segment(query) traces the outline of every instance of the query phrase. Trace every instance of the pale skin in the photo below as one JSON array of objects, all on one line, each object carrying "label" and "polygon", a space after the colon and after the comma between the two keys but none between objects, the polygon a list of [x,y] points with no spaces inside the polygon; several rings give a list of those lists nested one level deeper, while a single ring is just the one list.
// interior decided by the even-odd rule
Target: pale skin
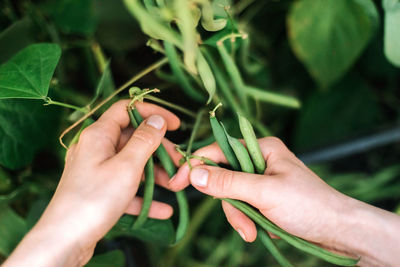
[{"label": "pale skin", "polygon": [[[151,104],[144,103],[138,104],[138,109],[145,120],[135,132],[129,127],[129,118],[126,111],[127,101],[119,101],[103,114],[100,119],[85,130],[78,144],[71,147],[67,153],[65,169],[53,198],[39,221],[21,242],[3,266],[81,266],[91,258],[95,245],[111,228],[124,213],[137,215],[140,211],[141,199],[135,196],[141,179],[145,162],[162,141],[177,165],[181,156],[174,150],[174,145],[163,137],[167,129],[174,130],[179,127],[180,121],[175,115],[164,109]],[[268,167],[263,175],[234,172],[226,169],[201,165],[197,159],[192,161],[192,171],[185,163],[171,181],[161,168],[156,168],[156,183],[174,191],[180,190],[191,184],[199,191],[218,198],[234,198],[249,203],[277,225],[288,232],[329,249],[350,256],[360,258],[359,266],[397,266],[400,250],[400,216],[369,205],[344,195],[332,188],[310,170],[277,138],[269,137],[258,140]],[[255,241],[257,233],[254,223],[242,213],[223,201],[223,209],[229,222],[245,241],[250,242]],[[217,162],[227,163],[217,144],[212,144],[195,152],[196,155],[207,157]],[[149,217],[160,219],[170,218],[173,211],[169,205],[153,201]]]}]

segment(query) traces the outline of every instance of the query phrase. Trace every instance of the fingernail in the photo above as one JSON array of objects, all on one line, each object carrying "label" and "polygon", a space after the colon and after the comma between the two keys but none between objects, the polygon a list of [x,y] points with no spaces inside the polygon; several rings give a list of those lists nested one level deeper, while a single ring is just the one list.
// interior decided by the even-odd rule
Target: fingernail
[{"label": "fingernail", "polygon": [[192,170],[190,174],[190,179],[192,184],[200,187],[204,187],[207,186],[208,181],[209,171],[205,169],[197,168],[196,168]]},{"label": "fingernail", "polygon": [[242,231],[243,230],[238,229],[236,230],[243,240],[247,242],[246,237]]},{"label": "fingernail", "polygon": [[165,123],[164,118],[158,115],[153,115],[149,117],[146,123],[146,124],[151,126],[156,129],[161,130],[163,127]]}]

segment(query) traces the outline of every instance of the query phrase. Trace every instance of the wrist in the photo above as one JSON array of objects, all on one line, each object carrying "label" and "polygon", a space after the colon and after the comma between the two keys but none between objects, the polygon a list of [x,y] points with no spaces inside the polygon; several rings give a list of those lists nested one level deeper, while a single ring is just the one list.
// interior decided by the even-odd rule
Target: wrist
[{"label": "wrist", "polygon": [[71,238],[65,235],[61,229],[55,225],[46,225],[38,223],[24,238],[5,263],[4,266],[82,266],[82,256],[81,250]]},{"label": "wrist", "polygon": [[398,252],[396,252],[400,239],[400,235],[398,229],[400,229],[400,221],[399,216],[346,196],[342,204],[344,206],[339,210],[338,217],[337,228],[332,246],[336,250],[353,257],[360,257],[359,266],[394,266],[398,261],[394,262]]}]

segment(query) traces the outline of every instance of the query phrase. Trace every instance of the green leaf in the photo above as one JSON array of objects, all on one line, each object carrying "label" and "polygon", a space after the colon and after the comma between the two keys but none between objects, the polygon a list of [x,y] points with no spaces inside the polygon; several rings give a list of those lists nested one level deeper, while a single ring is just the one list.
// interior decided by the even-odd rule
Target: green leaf
[{"label": "green leaf", "polygon": [[24,184],[18,187],[11,192],[7,194],[3,195],[0,195],[0,207],[4,205],[8,205],[20,198],[29,190],[30,185],[27,183]]},{"label": "green leaf", "polygon": [[116,267],[124,267],[125,265],[125,257],[123,252],[119,250],[115,250],[103,254],[97,255],[94,256],[85,267],[107,267],[111,266]]},{"label": "green leaf", "polygon": [[359,56],[368,43],[377,28],[379,21],[378,13],[372,1],[370,0],[302,0],[294,2],[288,16],[287,20],[289,40],[292,48],[297,57],[301,60],[308,70],[311,75],[321,86],[325,87],[329,86],[342,77],[348,70]]},{"label": "green leaf", "polygon": [[11,98],[45,99],[48,93],[50,81],[52,77],[61,54],[61,50],[59,46],[55,44],[43,44],[34,44],[29,46],[18,53],[8,61],[0,66],[0,99]]},{"label": "green leaf", "polygon": [[[0,166],[0,194],[2,194],[8,192],[12,187],[12,183],[10,175],[4,170]],[[3,196],[4,195],[0,195],[0,203]]]},{"label": "green leaf", "polygon": [[0,103],[0,165],[12,169],[17,169],[27,165],[32,161],[35,153],[40,149],[46,146],[50,140],[54,140],[55,134],[58,129],[58,112],[55,112],[54,107],[45,107],[39,102],[34,100],[18,99],[2,99]]},{"label": "green leaf", "polygon": [[31,229],[38,221],[45,210],[49,202],[49,199],[45,200],[46,199],[40,199],[33,202],[32,206],[31,206],[27,216],[26,217],[26,222],[28,229]]},{"label": "green leaf", "polygon": [[49,14],[53,19],[55,23],[63,32],[68,33],[78,34],[85,35],[91,35],[95,32],[97,24],[94,11],[94,1],[90,0],[62,0],[58,1],[55,1],[46,8]]},{"label": "green leaf", "polygon": [[171,220],[165,220],[147,219],[144,225],[139,229],[132,230],[132,226],[137,217],[128,215],[124,215],[111,230],[107,235],[108,238],[112,238],[120,236],[128,236],[137,238],[145,242],[155,243],[163,245],[173,244],[175,237],[175,232]]},{"label": "green leaf", "polygon": [[22,218],[11,209],[7,206],[0,206],[0,253],[4,256],[8,256],[13,250],[17,245],[23,237],[27,231],[26,221]]},{"label": "green leaf", "polygon": [[400,67],[400,30],[399,32],[400,26],[400,0],[383,0],[382,3],[385,12],[384,25],[384,52],[387,59],[395,66]]},{"label": "green leaf", "polygon": [[100,96],[104,96],[104,98],[111,94],[115,89],[115,87],[110,68],[110,63],[108,60],[107,62],[102,75],[96,88],[94,97],[88,105],[91,107]]},{"label": "green leaf", "polygon": [[297,148],[302,150],[309,149],[319,146],[328,145],[361,133],[374,127],[378,124],[381,113],[380,107],[372,90],[359,78],[350,78],[344,80],[331,90],[326,92],[315,92],[306,99],[299,118],[295,132],[295,144]]}]

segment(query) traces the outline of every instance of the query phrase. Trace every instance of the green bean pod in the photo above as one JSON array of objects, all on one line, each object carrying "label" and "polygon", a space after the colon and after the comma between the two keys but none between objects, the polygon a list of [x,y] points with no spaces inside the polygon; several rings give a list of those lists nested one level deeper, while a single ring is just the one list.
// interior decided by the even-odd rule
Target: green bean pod
[{"label": "green bean pod", "polygon": [[290,234],[285,231],[270,221],[257,211],[249,205],[243,202],[237,200],[229,199],[222,199],[241,211],[261,227],[261,228],[278,236],[293,246],[307,253],[311,254],[331,263],[343,266],[352,266],[356,265],[359,259],[355,259],[333,253],[318,246],[305,240]]},{"label": "green bean pod", "polygon": [[243,116],[238,113],[239,123],[240,129],[246,144],[247,148],[252,159],[257,173],[262,174],[263,174],[266,168],[266,165],[265,160],[263,156],[253,128],[250,122]]},{"label": "green bean pod", "polygon": [[[179,242],[184,236],[188,228],[189,224],[189,208],[187,199],[184,191],[180,191],[175,193],[179,208],[179,219],[175,239],[175,243]],[[160,144],[156,151],[156,154],[167,173],[170,178],[174,176],[177,170],[173,162],[165,148],[164,144]],[[133,109],[132,114],[136,121],[140,123],[144,120],[137,110],[138,109]]]},{"label": "green bean pod", "polygon": [[[152,155],[147,162],[144,169],[145,173],[145,182],[142,207],[139,215],[133,225],[131,229],[137,229],[141,228],[144,224],[146,222],[153,198],[155,181],[154,172],[154,163]],[[138,120],[135,116],[135,110],[137,114],[138,113],[135,108],[133,111],[132,109],[128,108],[128,112],[133,128],[137,128],[139,124]]]},{"label": "green bean pod", "polygon": [[211,113],[210,116],[210,122],[213,133],[216,140],[218,144],[226,158],[228,162],[234,170],[239,171],[240,169],[240,165],[237,159],[233,150],[229,144],[228,140],[225,134],[224,130],[213,113]]},{"label": "green bean pod", "polygon": [[204,103],[206,100],[205,96],[196,90],[192,85],[182,69],[179,63],[180,61],[177,53],[176,50],[172,44],[166,41],[164,41],[164,43],[165,53],[168,59],[169,64],[174,75],[178,80],[187,95],[197,102]]},{"label": "green bean pod", "polygon": [[234,152],[239,162],[241,169],[241,171],[249,173],[254,173],[254,167],[249,154],[247,150],[241,142],[237,139],[229,135],[226,129],[222,123],[221,124],[223,129],[228,140],[229,144]]},{"label": "green bean pod", "polygon": [[297,109],[301,107],[301,103],[297,98],[290,96],[274,92],[268,91],[264,89],[260,89],[255,87],[249,86],[245,86],[246,90],[246,94],[258,100],[263,102],[270,103],[291,108]]},{"label": "green bean pod", "polygon": [[223,42],[219,43],[217,43],[217,48],[219,52],[227,72],[232,81],[232,83],[235,89],[239,99],[241,102],[246,113],[250,112],[249,111],[249,108],[247,99],[247,95],[245,93],[246,88],[243,80],[239,70],[235,62],[230,55],[226,49]]},{"label": "green bean pod", "polygon": [[207,61],[202,54],[200,50],[198,50],[197,55],[197,67],[199,75],[203,83],[204,87],[207,91],[209,95],[207,102],[208,105],[211,101],[215,93],[216,89],[216,83],[215,78],[211,69]]},{"label": "green bean pod", "polygon": [[145,181],[142,207],[140,213],[135,222],[133,225],[132,229],[138,229],[142,227],[146,221],[148,216],[151,205],[153,198],[155,181],[154,172],[154,162],[152,156],[151,156],[147,162],[144,169],[145,173]]},{"label": "green bean pod", "polygon": [[263,244],[269,251],[271,254],[279,264],[280,266],[285,267],[294,267],[284,256],[279,250],[270,237],[266,232],[262,230],[258,230],[258,236],[260,240]]}]

